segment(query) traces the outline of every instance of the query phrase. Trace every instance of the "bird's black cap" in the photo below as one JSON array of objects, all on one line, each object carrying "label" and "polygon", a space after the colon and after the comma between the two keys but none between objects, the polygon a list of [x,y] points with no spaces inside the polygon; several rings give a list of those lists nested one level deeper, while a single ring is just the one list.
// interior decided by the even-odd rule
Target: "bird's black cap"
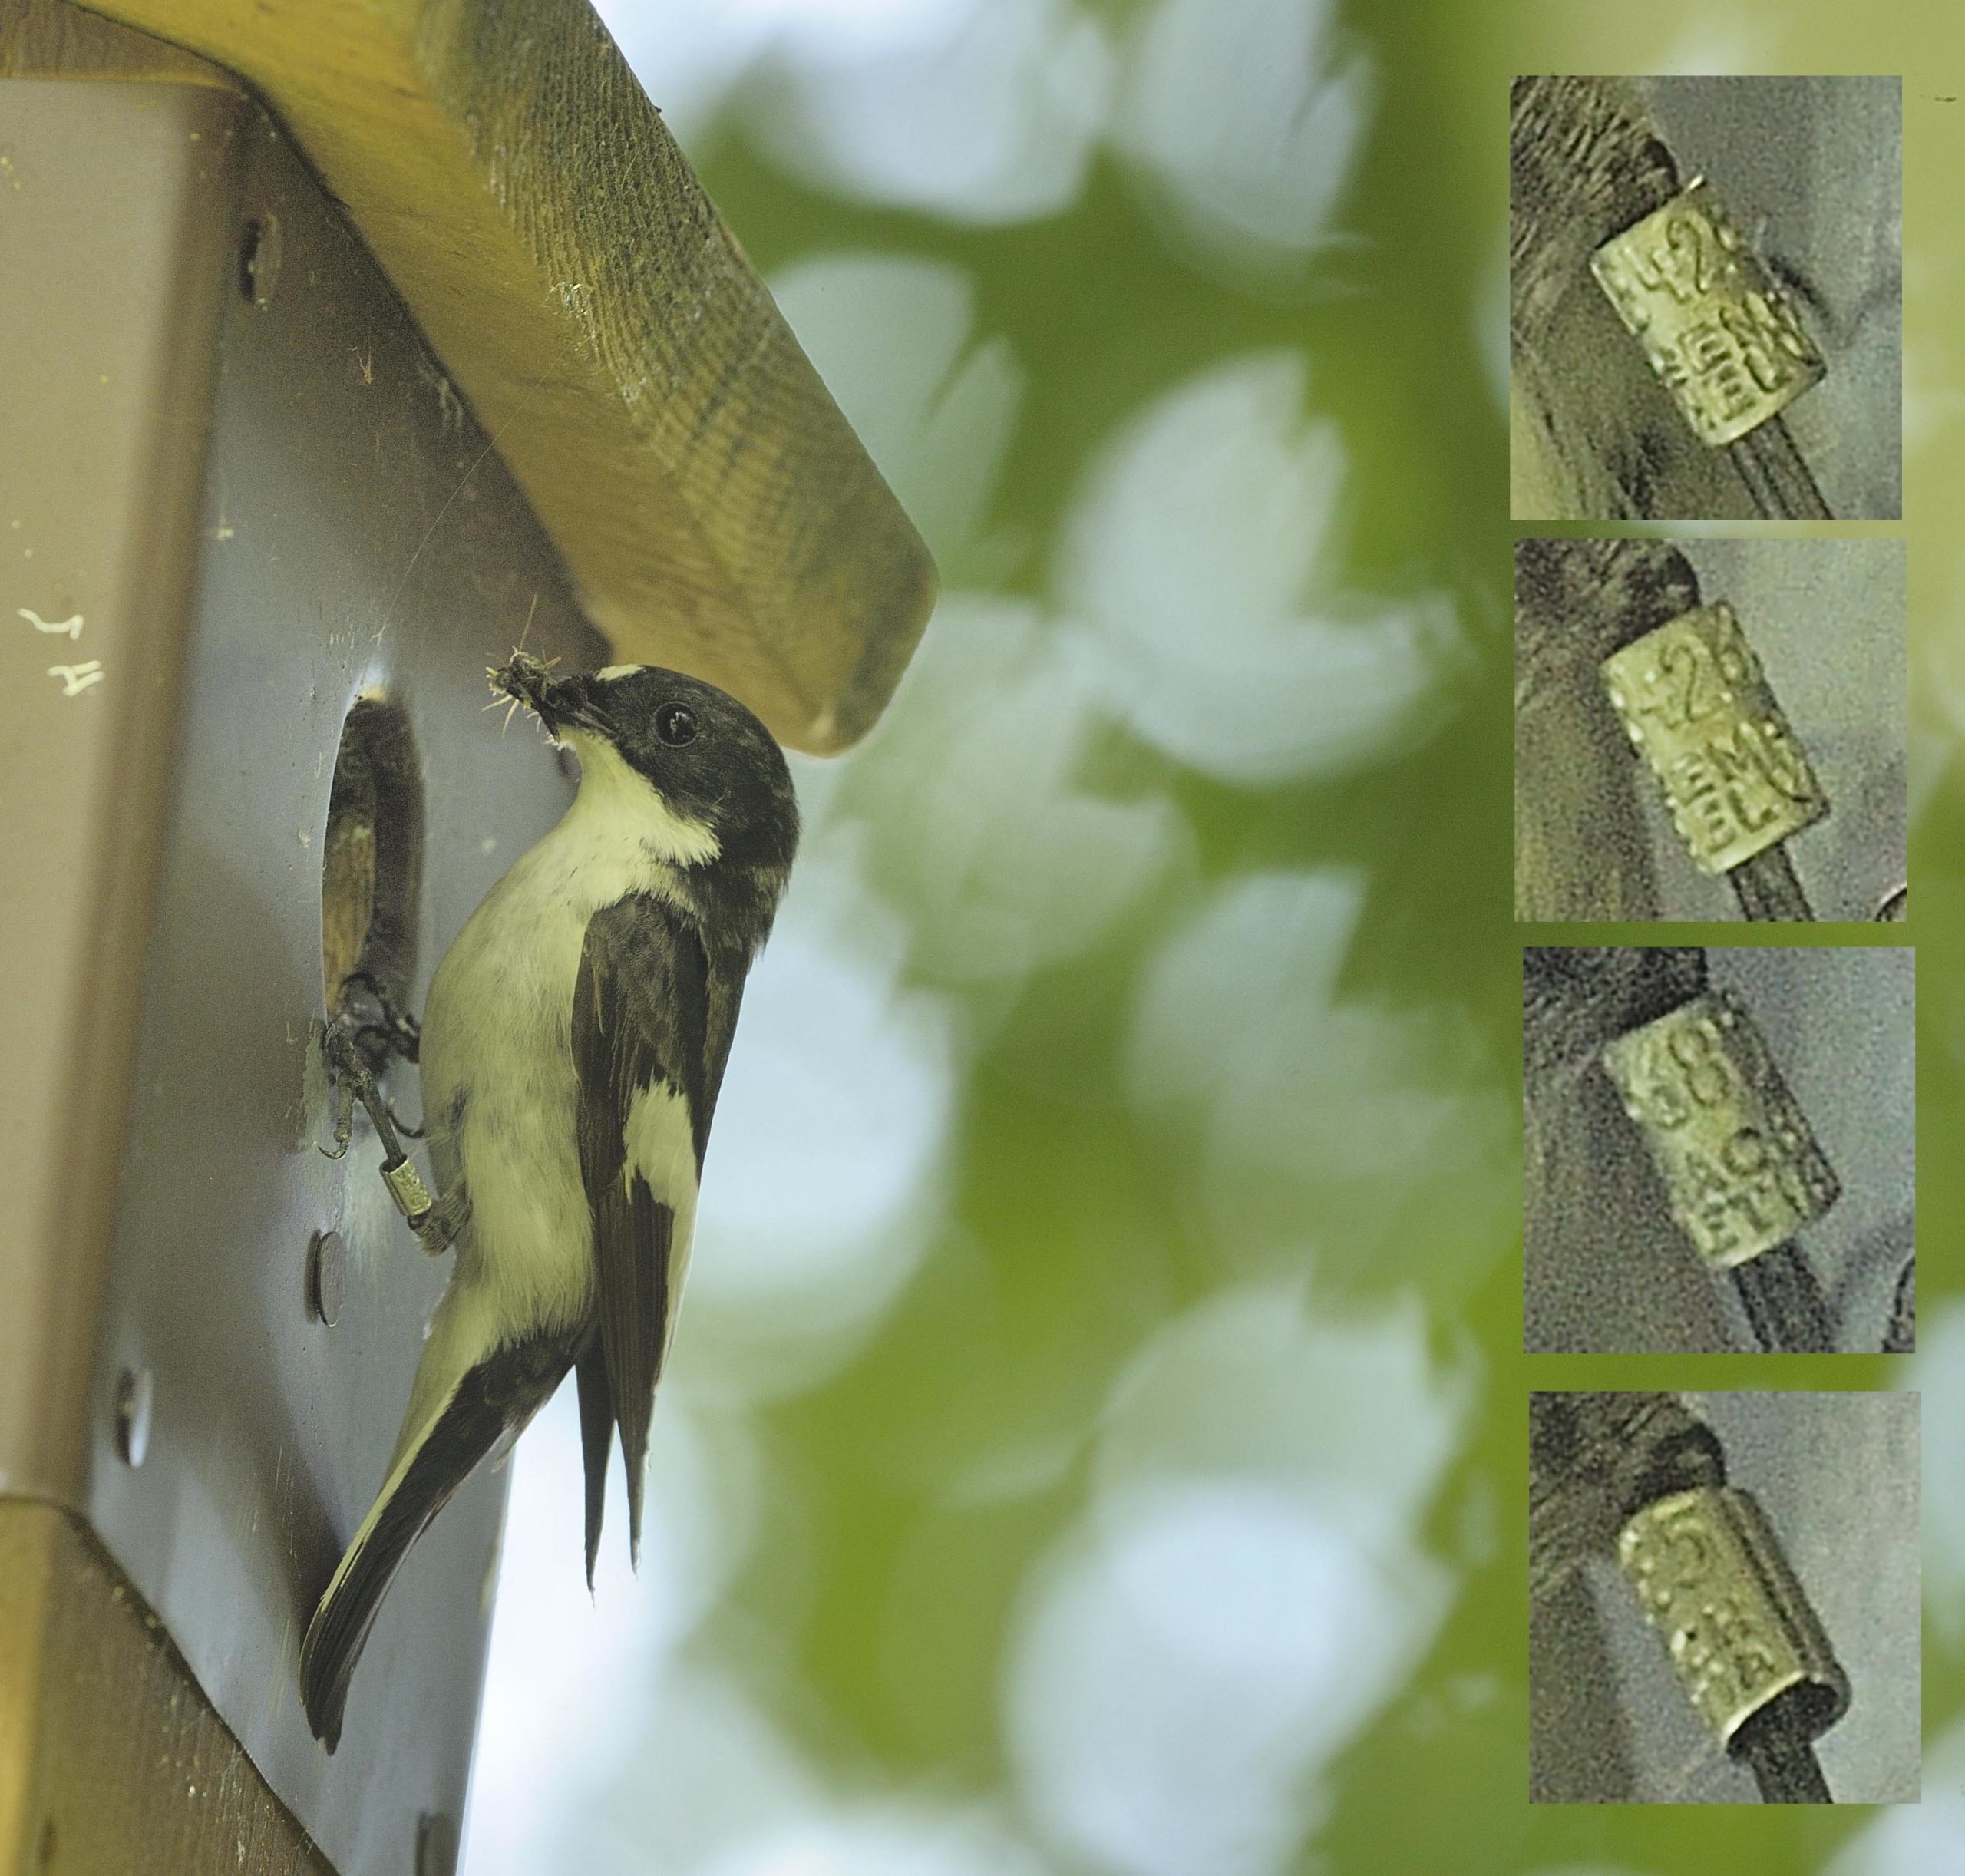
[{"label": "bird's black cap", "polygon": [[741,864],[788,869],[799,833],[796,798],[783,752],[762,722],[733,695],[702,680],[656,666],[625,666],[559,675],[540,660],[515,652],[510,662],[492,673],[494,687],[528,706],[554,738],[598,738],[649,784],[678,819],[705,828],[716,842],[716,859]]}]

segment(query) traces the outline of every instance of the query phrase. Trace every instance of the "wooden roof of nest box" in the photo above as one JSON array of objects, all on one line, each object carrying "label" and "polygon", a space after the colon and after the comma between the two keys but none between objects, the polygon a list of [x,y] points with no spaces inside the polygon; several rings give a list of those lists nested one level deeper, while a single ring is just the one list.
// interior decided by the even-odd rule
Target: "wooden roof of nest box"
[{"label": "wooden roof of nest box", "polygon": [[530,500],[619,659],[672,665],[718,682],[746,701],[790,746],[828,754],[853,744],[883,709],[923,630],[936,586],[931,559],[587,0],[87,0],[91,10],[186,48],[248,82],[285,124],[367,242]]}]

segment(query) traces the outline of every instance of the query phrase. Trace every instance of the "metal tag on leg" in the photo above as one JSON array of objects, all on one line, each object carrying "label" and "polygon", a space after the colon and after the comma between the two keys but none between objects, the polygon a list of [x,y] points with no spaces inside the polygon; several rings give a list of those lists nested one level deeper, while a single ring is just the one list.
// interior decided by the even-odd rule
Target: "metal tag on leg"
[{"label": "metal tag on leg", "polygon": [[1824,375],[1825,365],[1785,294],[1744,243],[1710,189],[1697,179],[1670,202],[1599,247],[1591,259],[1592,272],[1701,441],[1716,448],[1734,442],[1774,416]]},{"label": "metal tag on leg", "polygon": [[414,1229],[420,1225],[431,1210],[432,1201],[413,1163],[405,1158],[391,1163],[385,1161],[381,1168],[384,1181],[398,1210]]},{"label": "metal tag on leg", "polygon": [[1807,1597],[1755,1500],[1736,1488],[1707,1486],[1667,1496],[1646,1507],[1626,1524],[1618,1539],[1618,1557],[1647,1617],[1663,1639],[1681,1683],[1696,1709],[1721,1744],[1732,1749],[1742,1729],[1778,1702],[1784,1703],[1796,1732],[1817,1737],[1842,1716],[1850,1703],[1849,1683]]},{"label": "metal tag on leg", "polygon": [[1660,781],[1675,825],[1698,867],[1710,874],[1724,874],[1827,816],[1828,801],[1731,609],[1723,604],[1689,610],[1606,658],[1603,669],[1609,695],[1631,740]]},{"label": "metal tag on leg", "polygon": [[1735,1267],[1787,1241],[1836,1202],[1841,1187],[1747,1011],[1729,993],[1709,991],[1606,1045],[1603,1059],[1629,1115],[1639,1125],[1666,1191],[1672,1213],[1705,1262],[1717,1269]]}]

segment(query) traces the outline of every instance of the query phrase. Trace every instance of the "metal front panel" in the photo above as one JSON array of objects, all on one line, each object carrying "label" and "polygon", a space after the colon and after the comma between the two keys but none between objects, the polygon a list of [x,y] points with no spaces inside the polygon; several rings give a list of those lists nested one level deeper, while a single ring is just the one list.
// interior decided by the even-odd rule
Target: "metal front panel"
[{"label": "metal front panel", "polygon": [[[355,1682],[340,1751],[330,1759],[307,1733],[295,1686],[298,1642],[315,1601],[379,1482],[446,1263],[424,1259],[386,1199],[366,1124],[339,1164],[315,1150],[331,1137],[313,1031],[322,1009],[322,856],[342,722],[359,696],[378,693],[401,705],[413,731],[425,799],[415,1005],[447,943],[488,886],[564,809],[569,784],[537,733],[485,713],[484,668],[520,637],[544,656],[605,662],[540,529],[377,269],[269,121],[249,107],[239,114],[238,190],[229,213],[227,286],[177,723],[177,765],[147,976],[117,1224],[93,1378],[86,1511],[256,1763],[345,1876],[415,1868],[418,1841],[455,1841],[475,1720],[504,1483],[476,1478],[428,1534],[386,1603]],[[332,1231],[342,1254],[333,1326],[310,1307],[309,1246]],[[140,1465],[125,1458],[117,1410],[135,1379],[147,1391],[149,1426]],[[414,1072],[395,1077],[400,1111],[417,1112]]]}]

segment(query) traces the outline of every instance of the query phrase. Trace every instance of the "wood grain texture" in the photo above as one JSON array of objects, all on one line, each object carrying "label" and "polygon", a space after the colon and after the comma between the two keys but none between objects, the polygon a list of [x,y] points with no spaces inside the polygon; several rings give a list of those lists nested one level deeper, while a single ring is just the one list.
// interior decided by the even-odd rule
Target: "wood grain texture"
[{"label": "wood grain texture", "polygon": [[63,0],[0,0],[0,77],[167,81],[237,91],[239,88],[233,76],[161,41],[121,27]]},{"label": "wood grain texture", "polygon": [[334,1876],[330,1867],[266,1785],[239,1743],[209,1706],[155,1617],[81,1524],[58,1508],[32,1500],[0,1498],[0,1876],[203,1876],[222,1871],[254,1876]]},{"label": "wood grain texture", "polygon": [[877,717],[913,649],[935,596],[932,561],[586,0],[95,0],[94,9],[198,53],[243,76],[267,99],[363,234],[525,490],[621,659],[675,665],[732,689],[791,745],[823,753],[850,745]]}]

